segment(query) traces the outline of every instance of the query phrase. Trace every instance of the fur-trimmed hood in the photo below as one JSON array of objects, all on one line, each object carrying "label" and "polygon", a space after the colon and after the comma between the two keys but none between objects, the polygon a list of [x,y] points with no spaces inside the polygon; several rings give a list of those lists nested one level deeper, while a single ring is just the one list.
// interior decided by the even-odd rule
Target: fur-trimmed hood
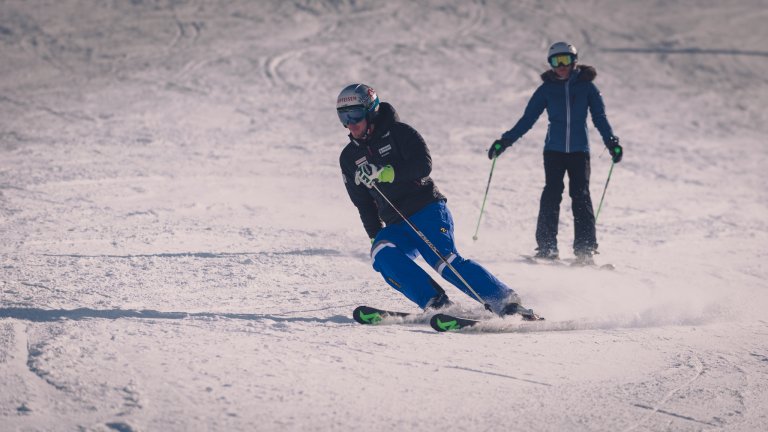
[{"label": "fur-trimmed hood", "polygon": [[[576,81],[594,81],[597,75],[596,70],[594,67],[586,65],[577,65],[573,72],[577,74]],[[541,74],[541,79],[545,82],[555,82],[560,81],[556,74],[553,70],[549,69]]]}]

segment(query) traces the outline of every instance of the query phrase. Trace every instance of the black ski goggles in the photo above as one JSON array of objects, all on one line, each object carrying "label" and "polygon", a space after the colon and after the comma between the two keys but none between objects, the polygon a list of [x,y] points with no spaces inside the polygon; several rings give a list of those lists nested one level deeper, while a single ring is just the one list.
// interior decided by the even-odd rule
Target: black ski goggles
[{"label": "black ski goggles", "polygon": [[367,111],[363,105],[355,105],[337,109],[337,113],[341,122],[345,127],[349,125],[358,123],[366,118]]},{"label": "black ski goggles", "polygon": [[549,62],[552,68],[555,68],[561,66],[569,66],[573,63],[575,59],[573,55],[569,54],[558,54],[560,55],[555,55],[549,58]]}]

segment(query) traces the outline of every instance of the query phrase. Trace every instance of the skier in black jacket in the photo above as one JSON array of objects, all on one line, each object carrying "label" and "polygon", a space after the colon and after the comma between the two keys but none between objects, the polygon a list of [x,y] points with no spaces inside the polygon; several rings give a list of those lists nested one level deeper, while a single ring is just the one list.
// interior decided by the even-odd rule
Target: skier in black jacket
[{"label": "skier in black jacket", "polygon": [[[452,303],[442,288],[414,260],[420,255],[445,279],[470,296],[475,296],[453,272],[400,216],[398,210],[430,241],[440,254],[461,276],[493,311],[500,315],[519,313],[525,319],[535,319],[533,312],[519,306],[520,300],[516,293],[478,264],[459,255],[454,244],[454,227],[451,214],[446,205],[446,198],[439,191],[431,178],[432,160],[425,141],[415,129],[400,121],[393,107],[387,103],[381,103],[374,89],[362,84],[353,84],[342,90],[337,100],[337,112],[342,125],[350,130],[349,142],[341,152],[340,163],[345,186],[351,200],[357,208],[365,230],[372,243],[371,254],[373,268],[381,274],[387,283],[423,309],[445,307]],[[397,208],[389,205],[382,194]]]}]

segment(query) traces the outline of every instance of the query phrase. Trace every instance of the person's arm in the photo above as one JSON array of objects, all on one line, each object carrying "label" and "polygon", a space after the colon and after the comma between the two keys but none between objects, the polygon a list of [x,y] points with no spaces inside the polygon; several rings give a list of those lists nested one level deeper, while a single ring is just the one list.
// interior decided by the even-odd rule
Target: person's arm
[{"label": "person's arm", "polygon": [[374,238],[378,232],[382,229],[383,224],[378,215],[378,209],[374,200],[364,185],[356,185],[354,180],[356,167],[347,166],[341,157],[340,163],[344,184],[350,199],[357,209],[364,228],[369,238]]},{"label": "person's arm", "polygon": [[593,123],[603,138],[604,142],[613,136],[613,131],[607,117],[605,105],[601,94],[596,85],[590,83],[589,96],[589,108]]},{"label": "person's arm", "polygon": [[540,86],[531,97],[526,107],[523,115],[513,127],[502,135],[501,140],[505,142],[509,146],[520,138],[531,129],[546,108],[547,104],[546,99],[544,95],[543,86]]},{"label": "person's arm", "polygon": [[619,138],[614,135],[612,128],[607,118],[605,106],[602,96],[596,85],[590,83],[591,87],[589,93],[589,108],[593,123],[601,135],[604,144],[611,155],[613,162],[617,163],[621,161],[623,157],[623,149],[619,142]]}]

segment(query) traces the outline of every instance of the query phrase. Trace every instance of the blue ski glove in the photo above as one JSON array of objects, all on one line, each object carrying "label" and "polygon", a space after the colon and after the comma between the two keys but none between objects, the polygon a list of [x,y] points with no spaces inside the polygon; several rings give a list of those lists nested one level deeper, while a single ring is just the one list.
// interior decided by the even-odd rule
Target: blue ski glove
[{"label": "blue ski glove", "polygon": [[382,167],[368,163],[364,163],[358,167],[355,176],[355,184],[358,185],[362,184],[371,189],[374,182],[378,182],[393,183],[395,175],[393,166],[389,165]]},{"label": "blue ski glove", "polygon": [[498,157],[502,153],[509,147],[513,144],[507,140],[500,139],[493,142],[488,152],[488,159],[494,159],[494,157]]},{"label": "blue ski glove", "polygon": [[623,154],[623,149],[621,145],[619,145],[619,138],[616,136],[612,136],[604,141],[605,145],[608,149],[614,163],[618,163],[622,160]]}]

